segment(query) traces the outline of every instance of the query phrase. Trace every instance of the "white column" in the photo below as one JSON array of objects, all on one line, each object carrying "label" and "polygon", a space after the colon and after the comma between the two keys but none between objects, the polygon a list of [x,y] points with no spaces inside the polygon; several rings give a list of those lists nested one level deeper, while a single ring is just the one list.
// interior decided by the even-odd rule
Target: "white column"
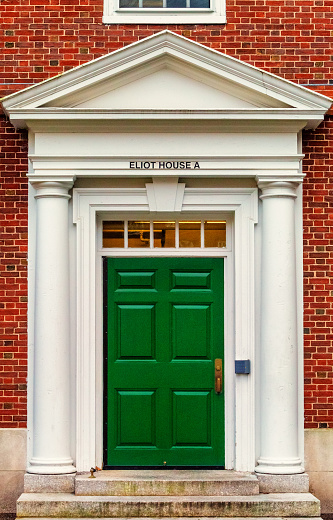
[{"label": "white column", "polygon": [[35,197],[37,201],[36,234],[35,318],[34,339],[33,412],[33,454],[27,471],[31,473],[44,474],[57,474],[72,473],[76,471],[70,453],[70,378],[69,355],[69,243],[68,220],[68,191],[74,183],[69,181],[58,181],[32,182],[37,191]]},{"label": "white column", "polygon": [[261,421],[261,452],[255,472],[274,474],[292,474],[305,472],[299,457],[298,440],[298,372],[297,327],[296,268],[295,215],[296,182],[271,181],[257,183],[262,191],[261,197],[263,203],[262,220],[261,337],[261,355],[260,374],[261,378],[260,395],[261,407],[260,411]]}]

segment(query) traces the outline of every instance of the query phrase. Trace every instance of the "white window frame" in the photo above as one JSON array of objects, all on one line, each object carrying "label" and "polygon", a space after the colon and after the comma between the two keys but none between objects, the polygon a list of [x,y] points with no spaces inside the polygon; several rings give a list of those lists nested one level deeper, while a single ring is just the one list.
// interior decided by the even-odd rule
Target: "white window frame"
[{"label": "white window frame", "polygon": [[[129,214],[128,219],[120,215],[118,219],[107,214],[103,217],[99,217],[98,223],[101,228],[100,236],[98,239],[98,244],[99,250],[113,256],[114,253],[121,253],[125,250],[140,252],[143,251],[149,251],[149,255],[153,251],[162,251],[168,254],[176,250],[180,256],[184,250],[196,253],[206,250],[214,254],[220,255],[222,251],[229,251],[232,238],[232,217],[228,214],[223,214],[218,219],[218,215],[206,213],[204,216],[200,215],[186,215],[178,216],[166,214],[167,218],[162,217],[161,214],[156,214],[155,218],[145,215],[139,215],[136,220],[143,220],[150,223],[150,231],[149,245],[144,248],[134,248],[128,245],[128,222],[133,220],[133,215]],[[179,245],[179,223],[185,219],[191,221],[201,221],[200,237],[201,245],[197,247],[184,248]],[[211,247],[205,246],[204,223],[208,219],[225,222],[226,228],[226,245],[222,247]],[[124,247],[103,247],[103,222],[110,221],[124,221]],[[154,224],[161,220],[168,220],[175,223],[175,245],[172,247],[159,247],[154,245]]]},{"label": "white window frame", "polygon": [[[244,377],[234,375],[233,359],[255,359],[254,272],[254,225],[257,221],[258,195],[256,188],[185,188],[184,200],[180,211],[185,215],[215,214],[218,218],[231,215],[233,223],[231,249],[216,248],[215,255],[207,248],[201,250],[200,256],[218,256],[225,257],[226,301],[232,301],[231,315],[225,316],[225,365],[230,367],[225,381],[226,401],[226,468],[241,471],[253,471],[255,466],[255,384],[254,373]],[[76,409],[76,468],[84,472],[89,465],[100,465],[102,460],[102,358],[102,307],[102,256],[110,256],[102,248],[101,220],[108,215],[110,219],[124,215],[140,216],[144,214],[152,216],[145,188],[75,188],[73,192],[73,220],[77,227],[76,260],[76,270],[77,276],[75,285],[77,322],[76,331],[77,350]],[[184,248],[181,255],[179,250],[174,250],[170,256],[198,256],[198,250]],[[118,251],[118,256],[132,256],[138,249]],[[153,250],[139,249],[140,257],[144,251],[150,257]],[[165,252],[157,248],[154,256],[165,256]]]},{"label": "white window frame", "polygon": [[117,24],[121,23],[132,24],[193,24],[191,23],[199,24],[203,23],[214,24],[222,24],[226,23],[226,0],[211,0],[211,8],[119,8],[119,0],[104,0],[104,8],[103,23],[108,24]]}]

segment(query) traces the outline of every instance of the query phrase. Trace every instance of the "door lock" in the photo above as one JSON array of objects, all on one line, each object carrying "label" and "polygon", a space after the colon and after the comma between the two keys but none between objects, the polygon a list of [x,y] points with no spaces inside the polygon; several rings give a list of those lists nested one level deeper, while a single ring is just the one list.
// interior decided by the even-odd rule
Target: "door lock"
[{"label": "door lock", "polygon": [[217,394],[221,394],[222,392],[222,359],[215,359],[215,393]]}]

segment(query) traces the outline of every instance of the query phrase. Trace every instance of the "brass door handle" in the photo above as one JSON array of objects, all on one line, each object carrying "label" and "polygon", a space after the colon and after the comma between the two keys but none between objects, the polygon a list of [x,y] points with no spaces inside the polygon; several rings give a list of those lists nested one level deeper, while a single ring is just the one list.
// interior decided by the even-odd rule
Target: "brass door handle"
[{"label": "brass door handle", "polygon": [[215,359],[215,393],[220,394],[222,393],[222,359]]}]

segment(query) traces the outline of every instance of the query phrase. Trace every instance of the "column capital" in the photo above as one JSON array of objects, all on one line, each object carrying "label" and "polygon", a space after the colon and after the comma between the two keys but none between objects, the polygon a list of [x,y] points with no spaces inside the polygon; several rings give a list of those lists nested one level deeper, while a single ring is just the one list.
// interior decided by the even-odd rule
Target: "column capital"
[{"label": "column capital", "polygon": [[71,197],[67,192],[73,187],[74,181],[73,177],[55,178],[50,179],[40,178],[29,178],[30,183],[36,190],[35,198],[63,198],[70,199]]},{"label": "column capital", "polygon": [[279,197],[288,198],[296,198],[297,196],[296,190],[302,180],[294,181],[296,180],[275,180],[264,178],[257,178],[258,187],[261,191],[260,199],[269,198],[275,198]]}]

